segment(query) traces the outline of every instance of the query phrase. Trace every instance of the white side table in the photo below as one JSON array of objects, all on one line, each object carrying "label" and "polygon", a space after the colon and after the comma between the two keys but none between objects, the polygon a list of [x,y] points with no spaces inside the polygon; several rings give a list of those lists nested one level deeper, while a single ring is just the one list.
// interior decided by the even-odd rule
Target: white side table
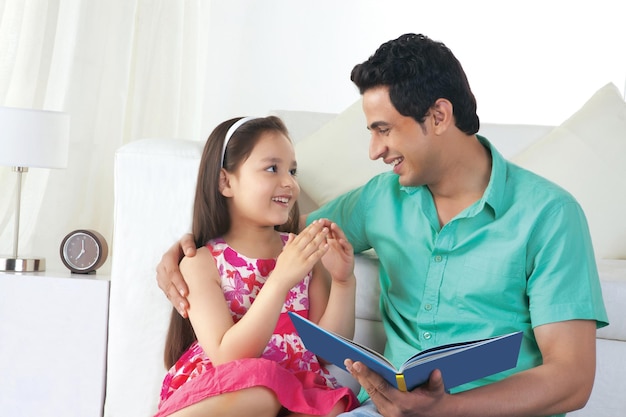
[{"label": "white side table", "polygon": [[45,272],[35,273],[0,273],[0,414],[15,417],[59,417],[102,417],[105,388],[108,309],[110,277],[100,275],[77,275],[66,272]]}]

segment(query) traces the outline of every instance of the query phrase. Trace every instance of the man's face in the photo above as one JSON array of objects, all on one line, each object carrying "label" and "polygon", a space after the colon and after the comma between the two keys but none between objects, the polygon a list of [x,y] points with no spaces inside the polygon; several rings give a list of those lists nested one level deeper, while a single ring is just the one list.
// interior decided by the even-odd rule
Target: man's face
[{"label": "man's face", "polygon": [[416,122],[413,118],[401,115],[391,103],[388,86],[380,86],[365,91],[363,95],[363,108],[367,122],[367,127],[371,133],[369,155],[372,160],[380,159],[393,167],[393,171],[398,175],[400,184],[404,186],[413,186],[428,185],[437,178],[437,168],[439,157],[439,148],[435,137],[429,134],[430,117],[427,117],[423,126]]}]

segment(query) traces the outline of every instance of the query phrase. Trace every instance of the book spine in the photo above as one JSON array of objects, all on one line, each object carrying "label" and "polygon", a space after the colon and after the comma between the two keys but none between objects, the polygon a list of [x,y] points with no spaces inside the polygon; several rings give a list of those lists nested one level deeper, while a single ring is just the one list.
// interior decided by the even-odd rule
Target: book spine
[{"label": "book spine", "polygon": [[396,374],[396,378],[397,386],[400,391],[405,392],[407,391],[407,389],[404,376],[403,374]]}]

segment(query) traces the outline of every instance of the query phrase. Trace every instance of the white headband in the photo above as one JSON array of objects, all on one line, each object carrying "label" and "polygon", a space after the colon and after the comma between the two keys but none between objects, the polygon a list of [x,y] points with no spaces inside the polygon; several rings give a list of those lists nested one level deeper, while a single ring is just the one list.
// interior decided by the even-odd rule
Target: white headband
[{"label": "white headband", "polygon": [[226,134],[223,145],[221,156],[221,167],[224,167],[224,160],[226,148],[232,136],[239,127],[247,122],[256,118],[257,117],[243,117],[233,124],[229,129]]}]

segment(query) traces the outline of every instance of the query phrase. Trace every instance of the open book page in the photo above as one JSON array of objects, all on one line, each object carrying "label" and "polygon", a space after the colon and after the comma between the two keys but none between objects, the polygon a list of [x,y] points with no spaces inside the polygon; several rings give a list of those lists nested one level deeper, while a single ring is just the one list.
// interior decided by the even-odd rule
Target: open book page
[{"label": "open book page", "polygon": [[405,361],[405,363],[400,367],[399,371],[401,372],[413,366],[416,366],[422,363],[444,357],[450,355],[456,354],[461,351],[477,347],[483,344],[495,342],[496,340],[513,336],[516,333],[512,333],[501,336],[486,339],[464,342],[449,344],[431,348],[417,353]]}]

